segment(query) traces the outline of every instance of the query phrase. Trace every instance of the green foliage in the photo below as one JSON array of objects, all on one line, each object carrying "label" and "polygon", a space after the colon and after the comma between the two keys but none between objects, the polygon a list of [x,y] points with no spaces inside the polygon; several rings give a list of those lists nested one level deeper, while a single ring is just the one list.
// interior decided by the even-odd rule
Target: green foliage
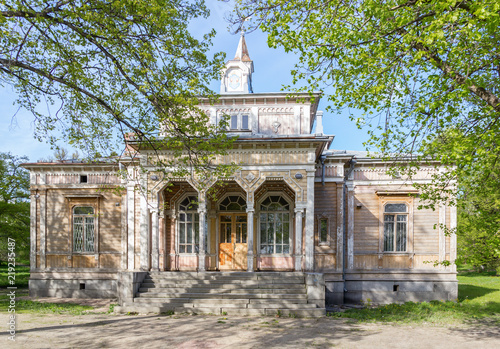
[{"label": "green foliage", "polygon": [[[24,288],[28,289],[28,283],[30,275],[29,266],[16,265],[15,270],[15,286],[19,289]],[[5,288],[12,285],[9,284],[8,271],[8,263],[4,262],[0,262],[0,288]]]},{"label": "green foliage", "polygon": [[447,325],[467,322],[486,318],[500,324],[500,277],[491,276],[475,273],[467,273],[458,276],[459,284],[459,297],[456,303],[451,301],[445,302],[436,301],[417,303],[413,302],[409,302],[402,304],[392,304],[363,309],[350,309],[342,313],[341,312],[329,313],[328,315],[334,317],[342,317],[355,319],[359,321],[376,322],[421,323],[430,323]]},{"label": "green foliage", "polygon": [[30,246],[29,242],[30,230],[30,205],[28,201],[29,197],[29,172],[19,165],[28,160],[27,157],[18,157],[8,153],[0,153],[0,261],[7,261],[8,247],[8,238],[14,239],[15,243],[16,261],[29,260],[29,252]]},{"label": "green foliage", "polygon": [[[445,200],[454,192],[453,181],[478,172],[496,161],[500,152],[500,100],[499,96],[500,36],[500,2],[496,0],[477,0],[461,1],[439,0],[424,1],[420,0],[361,0],[304,1],[292,0],[238,0],[237,18],[252,16],[253,25],[268,33],[269,47],[281,46],[287,51],[299,53],[300,58],[292,73],[295,83],[305,81],[307,86],[298,90],[323,90],[330,86],[328,97],[331,109],[339,111],[345,108],[357,110],[363,115],[351,115],[359,126],[368,126],[371,137],[366,146],[377,146],[383,154],[393,159],[400,153],[408,171],[431,158],[439,161],[448,168],[448,172],[434,175],[434,185],[421,188],[430,191],[422,197],[435,202]],[[449,137],[444,147],[432,148],[433,142],[441,137]],[[460,137],[447,133],[449,129],[456,130]],[[414,154],[408,159],[406,154]]]},{"label": "green foliage", "polygon": [[35,116],[36,138],[48,140],[56,148],[61,133],[65,141],[93,158],[123,152],[123,137],[132,143],[126,155],[134,157],[139,147],[156,155],[159,150],[168,149],[176,152],[176,161],[164,163],[158,158],[158,166],[171,166],[183,167],[184,172],[215,170],[215,176],[219,176],[218,168],[212,165],[214,154],[223,152],[231,146],[231,141],[226,136],[223,128],[209,124],[209,116],[199,108],[199,98],[215,99],[208,83],[218,77],[225,56],[220,52],[209,58],[208,54],[215,31],[210,29],[202,38],[196,38],[189,33],[189,22],[199,17],[206,17],[210,14],[203,0],[123,0],[107,1],[101,0],[79,1],[35,0],[31,1],[7,0],[0,3],[0,76],[2,83],[11,85],[18,94],[17,103]]}]

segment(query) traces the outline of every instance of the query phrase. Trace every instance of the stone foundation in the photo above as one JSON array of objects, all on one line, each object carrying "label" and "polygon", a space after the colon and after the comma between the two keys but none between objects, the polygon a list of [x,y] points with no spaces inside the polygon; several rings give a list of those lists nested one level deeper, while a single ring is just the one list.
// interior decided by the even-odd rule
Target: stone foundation
[{"label": "stone foundation", "polygon": [[32,297],[46,297],[69,298],[118,298],[117,275],[115,274],[87,273],[52,273],[44,272],[42,273],[31,273],[29,284],[29,295]]}]

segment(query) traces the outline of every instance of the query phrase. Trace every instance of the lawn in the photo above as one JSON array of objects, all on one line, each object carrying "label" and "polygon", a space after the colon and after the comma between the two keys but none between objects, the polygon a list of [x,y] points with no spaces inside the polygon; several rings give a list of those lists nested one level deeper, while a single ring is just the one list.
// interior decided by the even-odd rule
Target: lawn
[{"label": "lawn", "polygon": [[403,304],[393,304],[361,309],[350,309],[344,312],[328,313],[329,316],[355,319],[360,321],[377,322],[420,323],[450,324],[467,323],[472,321],[487,320],[500,325],[500,277],[493,272],[478,273],[474,272],[461,272],[458,276],[458,302],[445,302],[435,301],[418,303],[410,302]]},{"label": "lawn", "polygon": [[[10,279],[8,278],[9,274],[8,265],[6,262],[0,262],[0,312],[7,312],[10,300],[8,294],[13,290],[6,287],[13,286],[18,287],[15,291],[16,297],[27,296],[28,294],[29,266],[25,265],[16,265],[15,270],[15,282],[13,285],[9,283]],[[44,303],[28,300],[24,300],[16,299],[15,306],[16,313],[23,313],[27,312],[36,313],[48,313],[81,315],[85,313],[85,311],[93,309],[92,307],[75,304],[66,304]]]}]

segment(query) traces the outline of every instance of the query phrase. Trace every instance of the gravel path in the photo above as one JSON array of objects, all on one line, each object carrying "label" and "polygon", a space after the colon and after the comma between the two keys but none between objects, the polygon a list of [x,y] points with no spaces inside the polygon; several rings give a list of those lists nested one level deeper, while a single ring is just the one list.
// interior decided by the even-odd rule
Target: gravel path
[{"label": "gravel path", "polygon": [[16,342],[9,341],[7,331],[8,313],[1,312],[0,321],[3,327],[0,333],[0,348],[197,348],[323,348],[337,347],[344,348],[417,348],[421,349],[438,348],[500,348],[500,328],[486,324],[451,328],[434,326],[430,324],[416,326],[375,324],[360,324],[349,320],[332,318],[306,319],[264,317],[244,317],[199,315],[195,316],[185,315],[162,316],[148,315],[123,315],[91,314],[79,316],[64,315],[18,314]]}]

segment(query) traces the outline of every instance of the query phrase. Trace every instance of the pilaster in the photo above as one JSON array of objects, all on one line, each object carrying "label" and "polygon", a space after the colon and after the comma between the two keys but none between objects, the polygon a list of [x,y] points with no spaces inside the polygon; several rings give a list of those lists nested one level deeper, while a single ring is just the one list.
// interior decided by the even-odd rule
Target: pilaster
[{"label": "pilaster", "polygon": [[303,220],[304,208],[295,208],[295,249],[294,247],[295,255],[295,271],[302,271],[302,242],[303,224]]},{"label": "pilaster", "polygon": [[[198,210],[199,218],[199,233],[198,264],[198,271],[206,271],[206,253],[205,248],[206,226],[206,202],[203,197],[203,201],[199,202]],[[201,196],[200,194],[200,199],[202,199]]]},{"label": "pilaster", "polygon": [[130,182],[127,186],[127,231],[128,257],[127,270],[135,270],[135,184]]},{"label": "pilaster", "polygon": [[247,211],[246,209],[247,215],[247,272],[253,272],[254,264],[254,252],[253,254],[254,248],[254,202],[247,202]]},{"label": "pilaster", "polygon": [[314,271],[314,188],[315,170],[307,170],[307,200],[306,211],[305,234],[305,267],[306,271]]}]

